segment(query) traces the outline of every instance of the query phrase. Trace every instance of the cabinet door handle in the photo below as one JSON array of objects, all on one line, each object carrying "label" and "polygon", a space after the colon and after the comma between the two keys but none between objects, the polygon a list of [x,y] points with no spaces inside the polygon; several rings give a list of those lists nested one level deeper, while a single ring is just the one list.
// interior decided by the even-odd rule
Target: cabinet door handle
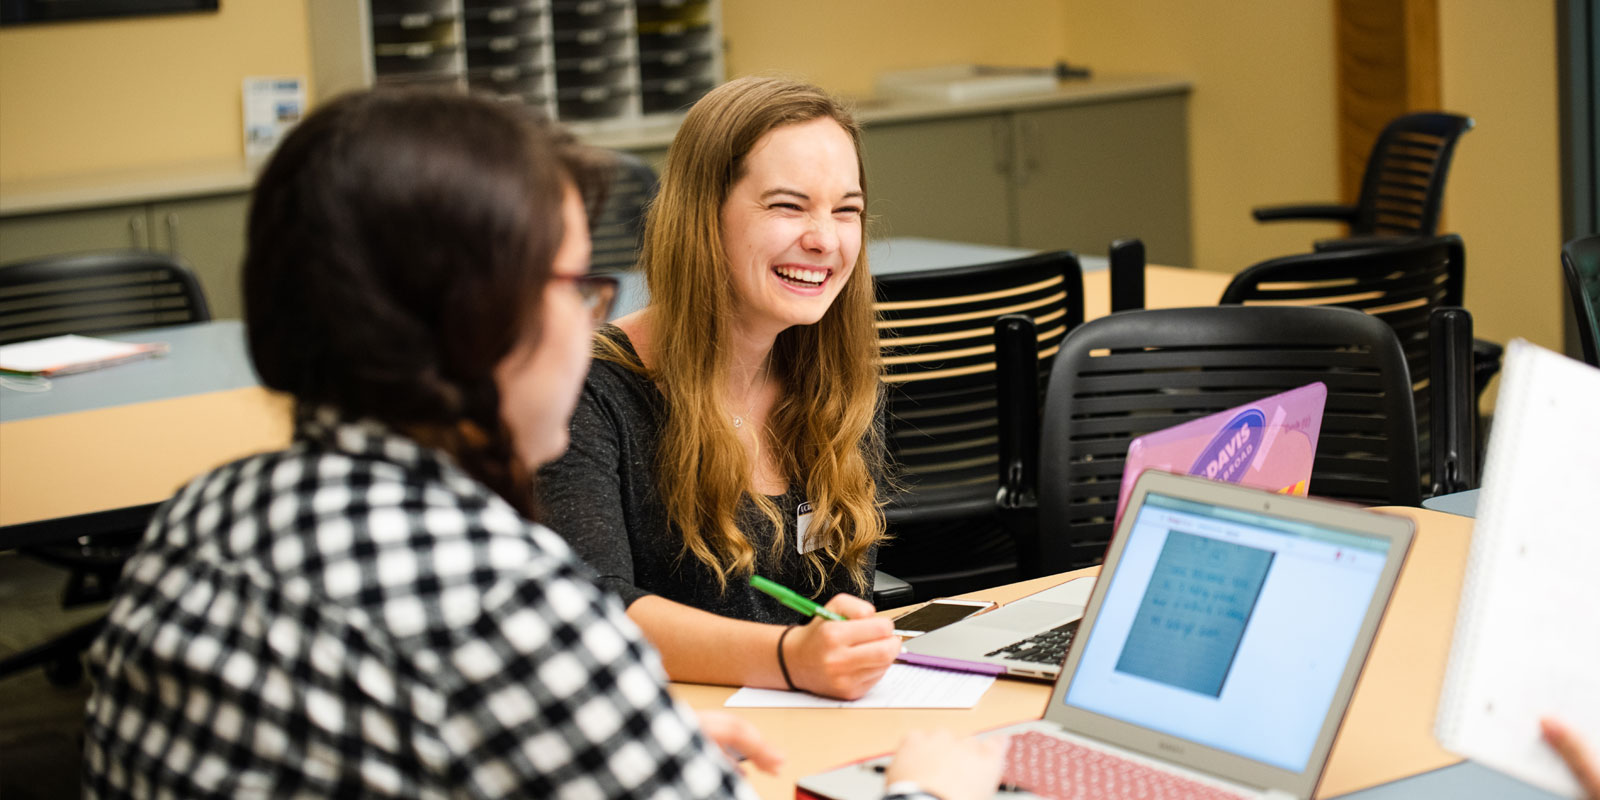
[{"label": "cabinet door handle", "polygon": [[1001,117],[991,122],[991,134],[995,161],[993,165],[996,172],[1004,177],[1010,175],[1013,169],[1014,161],[1014,150],[1011,130],[1011,126],[1005,118]]},{"label": "cabinet door handle", "polygon": [[140,212],[130,216],[128,222],[131,249],[142,250],[148,249],[144,213]]},{"label": "cabinet door handle", "polygon": [[1019,131],[1020,145],[1022,156],[1020,167],[1017,172],[1016,180],[1019,185],[1027,183],[1033,173],[1037,171],[1040,166],[1038,135],[1038,125],[1036,120],[1024,118],[1019,121],[1020,125]]},{"label": "cabinet door handle", "polygon": [[179,254],[178,235],[178,215],[174,212],[170,212],[165,215],[164,221],[167,234],[167,252],[174,255]]}]

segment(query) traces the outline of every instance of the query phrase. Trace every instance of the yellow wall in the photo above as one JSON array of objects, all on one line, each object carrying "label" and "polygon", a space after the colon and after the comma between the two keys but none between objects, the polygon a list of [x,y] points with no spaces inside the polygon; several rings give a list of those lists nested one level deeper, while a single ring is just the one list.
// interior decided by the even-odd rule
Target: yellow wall
[{"label": "yellow wall", "polygon": [[839,94],[870,95],[876,75],[882,71],[958,63],[979,63],[1003,65],[1043,65],[1061,58],[1061,22],[1064,0],[875,0],[810,0],[784,3],[767,0],[724,0],[722,7],[724,29],[727,41],[726,64],[730,77],[776,71],[803,78]]},{"label": "yellow wall", "polygon": [[1458,145],[1447,191],[1445,224],[1463,236],[1467,255],[1466,305],[1473,314],[1477,336],[1503,342],[1517,335],[1558,351],[1562,348],[1560,303],[1564,302],[1559,275],[1561,213],[1555,0],[1507,3],[1496,0],[1440,0],[1441,93],[1445,108],[1471,115],[1478,124]]},{"label": "yellow wall", "polygon": [[0,182],[225,158],[243,158],[241,80],[247,76],[310,75],[305,6],[300,0],[223,0],[219,12],[0,28]]},{"label": "yellow wall", "polygon": [[1335,202],[1338,198],[1333,20],[1332,0],[1231,0],[1223,6],[1186,0],[1063,0],[1065,53],[1101,72],[1159,72],[1192,78],[1195,87],[1190,100],[1191,205],[1195,267],[1232,272],[1264,259],[1307,250],[1314,239],[1338,235],[1338,226],[1310,223],[1257,224],[1248,213],[1255,206],[1300,202]]}]

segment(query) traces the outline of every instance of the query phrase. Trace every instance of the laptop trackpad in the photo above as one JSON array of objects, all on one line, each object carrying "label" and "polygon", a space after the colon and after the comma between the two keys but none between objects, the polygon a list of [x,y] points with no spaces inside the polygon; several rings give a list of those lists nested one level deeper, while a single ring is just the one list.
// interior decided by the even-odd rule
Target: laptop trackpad
[{"label": "laptop trackpad", "polygon": [[972,618],[968,624],[980,625],[987,628],[998,628],[1023,632],[1039,631],[1081,617],[1084,610],[1082,606],[1042,601],[1031,601],[1002,609],[1005,613],[996,612]]}]

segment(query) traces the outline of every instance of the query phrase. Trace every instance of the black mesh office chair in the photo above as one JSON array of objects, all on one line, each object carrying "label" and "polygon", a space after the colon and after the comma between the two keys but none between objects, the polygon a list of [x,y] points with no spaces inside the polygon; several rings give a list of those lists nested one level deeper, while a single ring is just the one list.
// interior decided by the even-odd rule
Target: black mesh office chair
[{"label": "black mesh office chair", "polygon": [[1461,136],[1475,126],[1472,118],[1440,112],[1406,114],[1393,120],[1381,132],[1370,153],[1356,204],[1303,204],[1255,208],[1252,214],[1260,222],[1322,220],[1347,223],[1352,237],[1430,235],[1436,232],[1445,186],[1454,149]]},{"label": "black mesh office chair", "polygon": [[[142,251],[110,251],[59,256],[0,266],[0,344],[64,334],[105,334],[136,329],[208,321],[211,315],[200,285],[189,269],[169,255]],[[62,600],[66,608],[108,600],[122,569],[155,506],[92,515],[94,531],[83,529],[75,540],[24,547],[22,553],[69,570],[70,576]],[[51,681],[61,685],[73,683],[82,675],[79,655],[102,626],[103,618],[77,628],[49,642],[0,660],[0,676],[42,665]],[[54,536],[64,526],[50,521],[50,530]]]},{"label": "black mesh office chair", "polygon": [[[1461,305],[1464,288],[1465,261],[1463,244],[1457,235],[1434,237],[1411,237],[1376,246],[1314,252],[1269,260],[1241,271],[1224,291],[1221,304],[1313,304],[1349,308],[1369,313],[1390,325],[1399,338],[1414,382],[1415,418],[1423,437],[1420,445],[1424,464],[1431,464],[1429,446],[1432,394],[1426,389],[1430,374],[1430,316],[1436,308]],[[1424,476],[1422,485],[1431,485],[1434,479]]]},{"label": "black mesh office chair", "polygon": [[600,272],[615,272],[635,269],[639,250],[645,209],[658,192],[658,181],[654,170],[648,163],[630,153],[616,152],[614,172],[607,188],[604,204],[592,217],[590,226],[592,242],[591,269]]},{"label": "black mesh office chair", "polygon": [[0,266],[0,344],[64,334],[91,335],[210,320],[210,311],[198,281],[188,268],[167,254],[143,251],[104,251],[51,257]]},{"label": "black mesh office chair", "polygon": [[1083,320],[1082,274],[1075,255],[1055,251],[999,263],[924,272],[877,275],[880,350],[888,387],[888,446],[905,490],[893,498],[885,513],[896,540],[879,554],[882,568],[912,583],[919,599],[992,585],[1013,578],[1016,568],[1015,546],[995,515],[1000,472],[999,431],[1004,422],[996,397],[997,385],[1008,382],[996,357],[995,328],[1001,316],[1021,314],[1038,326],[1031,350],[1039,359],[1037,369],[1046,372],[1064,335]]},{"label": "black mesh office chair", "polygon": [[[1441,112],[1422,112],[1398,116],[1382,130],[1369,155],[1356,204],[1305,204],[1254,208],[1253,217],[1261,222],[1323,220],[1347,223],[1349,238],[1317,241],[1316,249],[1371,246],[1389,237],[1436,234],[1453,151],[1462,136],[1476,125],[1470,117]],[[1494,342],[1474,341],[1474,384],[1480,397],[1500,368],[1504,348]]]},{"label": "black mesh office chair", "polygon": [[1600,367],[1600,234],[1573,240],[1565,244],[1562,251],[1563,270],[1577,325],[1577,329],[1584,360],[1592,366]]},{"label": "black mesh office chair", "polygon": [[1038,533],[1032,550],[1018,557],[1035,562],[1030,572],[1046,575],[1099,562],[1110,536],[1128,444],[1132,439],[1318,380],[1330,390],[1309,490],[1315,495],[1365,504],[1417,505],[1421,498],[1412,387],[1404,355],[1392,329],[1375,317],[1341,308],[1222,306],[1121,312],[1089,322],[1067,335],[1050,374],[1042,420],[1036,488]]}]

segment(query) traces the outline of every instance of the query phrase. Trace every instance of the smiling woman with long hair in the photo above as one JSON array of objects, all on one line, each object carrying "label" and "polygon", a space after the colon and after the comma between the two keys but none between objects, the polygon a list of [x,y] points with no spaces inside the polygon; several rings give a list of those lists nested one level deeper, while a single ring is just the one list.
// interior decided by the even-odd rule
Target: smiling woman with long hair
[{"label": "smiling woman with long hair", "polygon": [[[601,331],[593,367],[573,425],[573,448],[542,474],[543,499],[555,525],[613,589],[661,651],[674,679],[807,690],[843,697],[860,696],[878,680],[898,652],[898,641],[865,601],[885,529],[879,503],[884,472],[872,282],[863,245],[867,199],[858,125],[844,105],[811,85],[760,77],[734,80],[712,91],[690,110],[669,151],[658,197],[648,212],[641,259],[652,297],[648,306]],[[847,622],[812,622],[747,586],[753,573],[790,586],[852,619]]]}]

